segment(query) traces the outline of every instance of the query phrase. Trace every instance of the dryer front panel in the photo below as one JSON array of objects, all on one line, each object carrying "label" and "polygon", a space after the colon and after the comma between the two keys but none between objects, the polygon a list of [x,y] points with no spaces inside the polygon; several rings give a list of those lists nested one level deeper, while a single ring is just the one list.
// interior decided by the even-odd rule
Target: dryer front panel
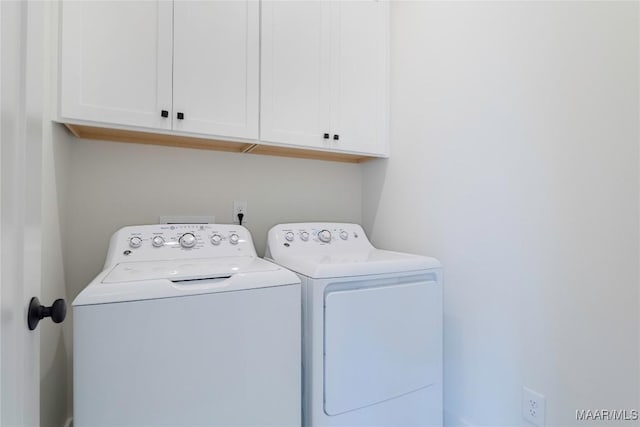
[{"label": "dryer front panel", "polygon": [[330,285],[325,290],[324,303],[324,410],[327,415],[337,415],[385,401],[425,388],[440,381],[440,365],[441,333],[442,311],[439,285],[434,276],[425,275],[400,278],[396,284],[376,285],[374,281],[349,282],[348,286]]}]

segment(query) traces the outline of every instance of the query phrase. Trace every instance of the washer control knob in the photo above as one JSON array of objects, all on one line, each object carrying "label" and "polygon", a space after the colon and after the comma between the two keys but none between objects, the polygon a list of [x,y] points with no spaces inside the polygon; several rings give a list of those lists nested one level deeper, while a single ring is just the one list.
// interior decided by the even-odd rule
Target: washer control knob
[{"label": "washer control knob", "polygon": [[318,232],[318,237],[321,242],[328,243],[331,241],[331,232],[328,230],[325,229]]},{"label": "washer control knob", "polygon": [[304,241],[308,241],[309,237],[309,233],[305,231],[304,231],[300,233],[300,238]]},{"label": "washer control knob", "polygon": [[343,231],[340,232],[340,238],[343,240],[347,240],[348,238],[348,232],[343,230]]},{"label": "washer control knob", "polygon": [[197,240],[194,234],[190,233],[185,233],[180,237],[179,241],[180,245],[184,248],[192,248],[196,245],[197,241]]},{"label": "washer control knob", "polygon": [[162,247],[164,244],[164,238],[161,236],[155,236],[152,240],[152,245],[155,247]]},{"label": "washer control knob", "polygon": [[239,240],[239,236],[236,234],[234,233],[230,235],[229,238],[230,243],[234,245],[238,244]]},{"label": "washer control knob", "polygon": [[218,245],[220,244],[222,240],[222,236],[221,235],[216,233],[212,235],[211,239],[210,239],[212,244],[217,246]]},{"label": "washer control knob", "polygon": [[140,237],[134,236],[129,239],[129,246],[133,248],[138,248],[140,247],[142,243],[142,239]]},{"label": "washer control knob", "polygon": [[285,233],[285,239],[290,242],[292,242],[294,239],[294,233],[290,231]]}]

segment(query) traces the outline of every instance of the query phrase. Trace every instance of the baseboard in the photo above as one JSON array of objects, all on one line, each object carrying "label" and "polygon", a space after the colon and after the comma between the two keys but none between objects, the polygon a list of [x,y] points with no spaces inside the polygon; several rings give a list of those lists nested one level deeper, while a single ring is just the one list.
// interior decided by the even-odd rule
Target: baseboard
[{"label": "baseboard", "polygon": [[476,424],[468,419],[468,418],[456,413],[451,412],[444,410],[444,427],[476,427]]}]

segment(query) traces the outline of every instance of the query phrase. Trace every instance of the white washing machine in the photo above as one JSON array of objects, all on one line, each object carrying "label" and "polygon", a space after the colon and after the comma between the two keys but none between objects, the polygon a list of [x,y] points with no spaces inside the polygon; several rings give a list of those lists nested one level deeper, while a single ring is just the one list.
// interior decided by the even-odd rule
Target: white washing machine
[{"label": "white washing machine", "polygon": [[249,231],[240,226],[212,224],[126,226],[113,235],[104,269],[73,301],[74,327],[74,426],[299,426],[301,421],[300,396],[301,392],[300,281],[296,275],[270,262],[257,258]]},{"label": "white washing machine", "polygon": [[298,274],[302,281],[303,317],[303,426],[441,426],[443,422],[442,354],[442,276],[440,263],[432,258],[375,249],[359,225],[336,223],[297,223],[277,225],[269,231],[266,257]]}]

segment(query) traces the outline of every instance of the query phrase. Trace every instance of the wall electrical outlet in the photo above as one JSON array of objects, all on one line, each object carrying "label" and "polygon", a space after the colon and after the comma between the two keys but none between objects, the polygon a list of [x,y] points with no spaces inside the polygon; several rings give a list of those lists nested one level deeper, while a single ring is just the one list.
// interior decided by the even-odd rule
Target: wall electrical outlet
[{"label": "wall electrical outlet", "polygon": [[545,409],[546,403],[545,396],[526,387],[523,387],[522,396],[522,415],[524,419],[537,426],[545,426]]},{"label": "wall electrical outlet", "polygon": [[245,201],[239,201],[235,200],[237,201],[233,201],[233,210],[232,219],[233,223],[238,224],[239,224],[238,215],[240,213],[244,214],[244,216],[242,222],[243,225],[247,223],[247,202]]}]

